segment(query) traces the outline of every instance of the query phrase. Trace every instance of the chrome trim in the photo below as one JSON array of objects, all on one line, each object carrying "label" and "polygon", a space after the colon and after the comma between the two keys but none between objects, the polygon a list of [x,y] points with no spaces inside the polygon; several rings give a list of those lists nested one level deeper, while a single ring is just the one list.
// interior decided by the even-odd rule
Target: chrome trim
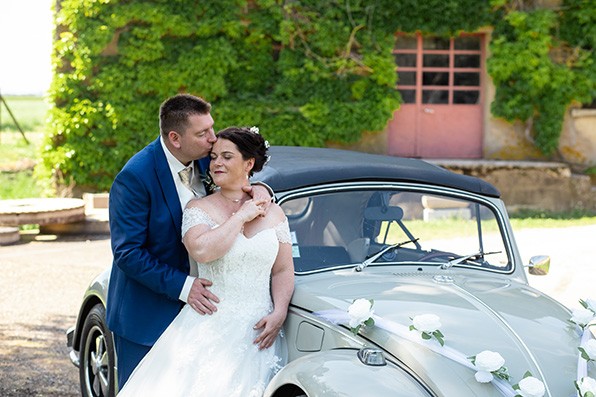
[{"label": "chrome trim", "polygon": [[68,328],[66,332],[67,346],[67,347],[71,347],[73,346],[73,342],[74,336],[75,328],[73,325],[72,327]]},{"label": "chrome trim", "polygon": [[385,359],[383,350],[375,348],[364,347],[360,349],[357,354],[358,357],[363,364],[370,366],[386,366],[387,364]]},{"label": "chrome trim", "polygon": [[551,261],[550,256],[544,255],[540,255],[536,256],[532,256],[529,261],[528,268],[528,272],[533,275],[546,275],[549,273],[550,263]]},{"label": "chrome trim", "polygon": [[546,381],[545,375],[542,371],[542,369],[535,357],[532,353],[529,348],[521,337],[509,324],[501,315],[490,307],[485,302],[458,285],[453,284],[454,291],[460,291],[464,295],[470,298],[482,306],[489,313],[493,315],[495,319],[502,323],[505,329],[507,329],[523,349],[527,356],[537,369],[538,373],[533,375],[544,380],[544,384],[546,391],[545,395],[552,396],[552,394]]},{"label": "chrome trim", "polygon": [[80,360],[79,353],[73,350],[71,350],[69,354],[69,357],[73,365],[77,367],[80,367]]}]

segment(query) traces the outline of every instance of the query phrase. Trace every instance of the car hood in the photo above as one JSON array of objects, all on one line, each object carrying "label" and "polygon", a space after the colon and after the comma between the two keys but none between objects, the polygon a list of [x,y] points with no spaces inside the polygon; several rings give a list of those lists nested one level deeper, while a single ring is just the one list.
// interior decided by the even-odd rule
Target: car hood
[{"label": "car hood", "polygon": [[[571,395],[574,390],[573,382],[577,373],[579,333],[568,321],[571,317],[569,311],[556,301],[523,283],[513,281],[503,276],[470,276],[452,271],[433,273],[418,271],[414,273],[399,273],[368,268],[363,272],[344,271],[306,276],[304,283],[299,276],[292,304],[311,311],[338,310],[345,312],[354,299],[363,298],[374,300],[373,312],[385,322],[409,327],[413,317],[422,314],[434,314],[440,317],[441,331],[445,338],[445,345],[469,357],[486,350],[497,352],[503,356],[513,385],[522,379],[526,371],[544,381],[548,395],[556,396]],[[435,390],[440,390],[447,395],[462,395],[461,384],[468,385],[472,395],[487,393],[486,385],[479,385],[474,378],[474,371],[417,343],[409,341],[389,330],[373,326],[365,329],[361,334],[373,344],[379,346],[418,374]],[[453,384],[459,384],[456,390]]]}]

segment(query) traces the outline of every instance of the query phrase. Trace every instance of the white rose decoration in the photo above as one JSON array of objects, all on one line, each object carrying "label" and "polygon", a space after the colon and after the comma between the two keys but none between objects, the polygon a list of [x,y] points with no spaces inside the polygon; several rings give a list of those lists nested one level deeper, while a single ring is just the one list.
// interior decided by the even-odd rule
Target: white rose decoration
[{"label": "white rose decoration", "polygon": [[481,383],[487,383],[493,381],[493,376],[492,372],[500,369],[504,365],[505,361],[503,357],[499,353],[486,350],[482,352],[475,356],[474,364],[478,372],[475,375],[476,380]]},{"label": "white rose decoration", "polygon": [[414,327],[421,332],[426,332],[430,334],[439,329],[441,326],[440,318],[436,315],[432,314],[423,314],[415,316],[412,320]]},{"label": "white rose decoration", "polygon": [[572,311],[572,316],[571,321],[578,325],[582,327],[586,325],[591,322],[594,318],[594,314],[591,310],[581,307],[583,308],[577,308]]},{"label": "white rose decoration", "polygon": [[596,395],[596,380],[590,377],[583,377],[578,383],[577,381],[577,386],[579,390],[580,396],[584,397],[588,392],[592,392],[591,393]]},{"label": "white rose decoration", "polygon": [[348,313],[350,317],[349,325],[351,328],[355,328],[367,321],[367,320],[373,316],[374,312],[372,309],[372,302],[366,299],[361,298],[354,301],[352,305],[348,309]]},{"label": "white rose decoration", "polygon": [[585,302],[588,307],[588,309],[593,310],[591,311],[596,312],[596,300],[594,299],[586,299]]},{"label": "white rose decoration", "polygon": [[544,396],[545,392],[545,388],[543,382],[536,378],[531,376],[527,376],[518,383],[519,388],[518,393],[523,397],[540,397]]},{"label": "white rose decoration", "polygon": [[584,351],[590,360],[596,360],[596,340],[594,339],[589,339],[582,347]]}]

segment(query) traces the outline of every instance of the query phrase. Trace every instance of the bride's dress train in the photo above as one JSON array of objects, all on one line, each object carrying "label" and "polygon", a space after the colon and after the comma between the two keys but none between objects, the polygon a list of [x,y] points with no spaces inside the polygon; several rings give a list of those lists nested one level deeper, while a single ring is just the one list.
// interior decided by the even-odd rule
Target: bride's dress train
[{"label": "bride's dress train", "polygon": [[[211,289],[221,300],[214,315],[199,315],[189,305],[185,306],[135,370],[118,396],[140,396],[261,397],[270,378],[286,363],[285,343],[279,337],[270,349],[260,350],[252,342],[262,330],[253,330],[254,325],[272,310],[269,283],[271,269],[278,252],[278,242],[291,243],[288,225],[286,221],[273,228],[265,229],[249,239],[240,233],[230,251],[223,257],[208,264],[198,264],[199,276],[214,281]],[[191,227],[198,224],[207,224],[212,227],[218,227],[205,212],[197,208],[185,209],[182,231],[182,236]]]}]

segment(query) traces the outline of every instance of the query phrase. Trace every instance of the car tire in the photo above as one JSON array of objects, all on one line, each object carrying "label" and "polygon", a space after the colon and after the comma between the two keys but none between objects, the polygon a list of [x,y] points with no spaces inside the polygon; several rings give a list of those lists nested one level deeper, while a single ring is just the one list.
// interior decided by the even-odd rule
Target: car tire
[{"label": "car tire", "polygon": [[90,311],[85,319],[81,336],[79,373],[80,377],[81,395],[84,397],[113,397],[116,395],[115,390],[116,379],[115,378],[115,352],[112,334],[106,326],[105,317],[105,309],[102,304],[96,304]]}]

